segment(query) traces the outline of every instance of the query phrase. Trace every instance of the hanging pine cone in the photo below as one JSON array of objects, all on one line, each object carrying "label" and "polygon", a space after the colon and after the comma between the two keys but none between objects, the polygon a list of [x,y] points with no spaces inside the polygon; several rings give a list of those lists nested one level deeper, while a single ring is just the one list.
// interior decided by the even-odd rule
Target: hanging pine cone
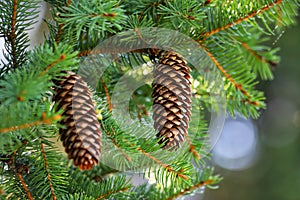
[{"label": "hanging pine cone", "polygon": [[154,71],[153,90],[152,94],[153,100],[153,117],[155,130],[159,131],[157,135],[160,144],[164,143],[164,148],[168,148],[171,150],[180,147],[180,143],[184,140],[186,134],[188,134],[188,123],[190,119],[191,111],[191,90],[190,86],[191,82],[189,73],[190,69],[187,65],[186,61],[178,54],[174,52],[163,53]]},{"label": "hanging pine cone", "polygon": [[64,110],[62,114],[64,119],[59,123],[65,127],[59,129],[61,141],[62,141],[69,158],[74,160],[74,165],[79,167],[82,170],[86,170],[91,169],[94,165],[98,164],[98,159],[100,155],[100,136],[101,138],[100,126],[94,109],[94,105],[91,97],[92,95],[87,86],[80,76],[76,75],[75,73],[69,72],[67,76],[61,78],[61,80],[55,82],[56,87],[55,91],[56,93],[53,99],[57,105],[57,109],[62,109]]}]

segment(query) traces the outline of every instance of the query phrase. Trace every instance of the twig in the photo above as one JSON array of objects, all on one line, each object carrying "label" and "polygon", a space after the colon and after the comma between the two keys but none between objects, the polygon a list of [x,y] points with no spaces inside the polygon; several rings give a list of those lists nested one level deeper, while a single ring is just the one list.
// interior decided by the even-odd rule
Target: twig
[{"label": "twig", "polygon": [[[120,147],[117,143],[112,137],[112,136],[109,131],[107,131],[107,135],[111,136],[111,138],[110,138],[114,146],[120,151],[122,155],[127,161],[131,162],[132,160]],[[113,128],[112,131],[114,132]]]},{"label": "twig", "polygon": [[59,44],[61,35],[62,35],[63,25],[64,24],[59,24],[57,34],[55,38],[55,39],[56,44]]},{"label": "twig", "polygon": [[250,98],[250,96],[248,92],[244,89],[242,85],[237,83],[227,72],[221,65],[209,50],[204,46],[203,47],[205,51],[206,51],[208,55],[217,67],[221,72],[235,87],[237,89],[243,93],[249,100]]},{"label": "twig", "polygon": [[212,183],[214,181],[212,180],[208,180],[203,182],[202,180],[201,182],[186,189],[178,193],[173,196],[168,198],[167,200],[172,200],[177,198],[189,192],[205,185],[208,185]]},{"label": "twig", "polygon": [[29,200],[34,200],[29,190],[28,189],[28,188],[21,174],[20,173],[16,173],[17,177],[19,178],[24,189],[26,193]]},{"label": "twig", "polygon": [[278,64],[270,60],[266,60],[263,56],[260,55],[248,46],[249,45],[244,42],[241,42],[241,45],[249,52],[255,57],[262,62],[266,63],[273,67],[277,65]]},{"label": "twig", "polygon": [[[58,45],[59,44],[61,35],[62,35],[63,27],[64,25],[63,24],[59,24],[58,29],[57,36],[56,34],[55,41]],[[67,7],[71,5],[72,1],[70,0],[68,0],[66,5]]]},{"label": "twig", "polygon": [[194,155],[197,160],[200,160],[200,156],[198,152],[196,151],[194,146],[191,142],[190,137],[188,134],[185,134],[185,136],[187,143],[189,146],[189,151]]},{"label": "twig", "polygon": [[125,48],[125,49],[110,47],[108,50],[108,48],[92,50],[86,50],[82,51],[77,54],[77,57],[82,57],[90,55],[95,55],[103,53],[104,54],[106,53],[111,54],[116,53],[114,54],[125,52],[143,53],[147,52],[146,51],[145,49],[140,49],[129,51],[129,49]]},{"label": "twig", "polygon": [[58,115],[60,114],[47,118],[46,119],[45,113],[42,113],[42,117],[41,117],[42,119],[37,121],[24,124],[14,126],[0,129],[0,133],[4,133],[6,132],[13,131],[17,130],[24,129],[35,126],[42,124],[49,124],[53,121],[55,121],[61,119],[61,115]]},{"label": "twig", "polygon": [[109,93],[107,86],[104,80],[102,78],[102,82],[106,96],[107,100],[108,106],[109,111],[112,112],[113,106],[111,102],[110,94]]},{"label": "twig", "polygon": [[44,161],[47,174],[47,178],[49,182],[51,192],[52,198],[54,200],[56,200],[57,199],[55,194],[51,179],[51,176],[49,171],[49,167],[47,159],[46,154],[44,147],[44,144],[42,143],[39,145],[41,146],[41,150],[43,157]]},{"label": "twig", "polygon": [[13,8],[11,24],[11,32],[9,36],[9,40],[11,44],[12,52],[13,66],[15,70],[18,66],[16,65],[18,65],[16,55],[16,48],[15,43],[16,35],[15,31],[16,32],[15,28],[16,24],[17,12],[17,6],[18,2],[17,0],[13,0]]},{"label": "twig", "polygon": [[66,55],[64,54],[63,53],[60,57],[49,65],[41,72],[40,76],[42,76],[52,67],[61,61],[65,59],[66,59]]},{"label": "twig", "polygon": [[142,149],[138,147],[137,150],[139,151],[152,160],[156,163],[163,167],[163,168],[167,169],[168,172],[174,172],[178,176],[186,180],[188,180],[188,177],[185,175],[173,169],[173,168],[166,164],[161,161],[155,157],[153,156],[149,153],[148,153]]},{"label": "twig", "polygon": [[[278,0],[273,3],[268,5],[267,5],[260,9],[256,11],[253,11],[249,13],[245,16],[238,19],[233,22],[221,27],[219,27],[211,31],[200,34],[205,38],[217,33],[221,31],[229,28],[233,26],[251,18],[255,16],[260,13],[264,12],[277,5],[282,3],[282,0]],[[203,40],[199,40],[200,43]]]},{"label": "twig", "polygon": [[242,99],[241,102],[248,104],[254,105],[255,106],[259,106],[260,105],[259,102],[255,101],[252,101],[248,99]]}]

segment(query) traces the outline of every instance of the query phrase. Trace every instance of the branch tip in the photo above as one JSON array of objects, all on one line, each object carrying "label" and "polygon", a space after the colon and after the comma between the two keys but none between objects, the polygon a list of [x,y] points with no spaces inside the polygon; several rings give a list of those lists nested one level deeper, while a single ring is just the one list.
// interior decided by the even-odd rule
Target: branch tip
[{"label": "branch tip", "polygon": [[[274,2],[274,3],[266,5],[260,9],[256,11],[253,11],[247,14],[247,15],[236,20],[235,21],[221,27],[219,27],[215,29],[208,32],[203,33],[200,35],[204,37],[205,38],[206,38],[221,31],[229,28],[240,23],[249,19],[255,16],[260,13],[264,12],[277,5],[282,3],[282,0],[278,0]],[[197,41],[200,42],[201,40]]]}]

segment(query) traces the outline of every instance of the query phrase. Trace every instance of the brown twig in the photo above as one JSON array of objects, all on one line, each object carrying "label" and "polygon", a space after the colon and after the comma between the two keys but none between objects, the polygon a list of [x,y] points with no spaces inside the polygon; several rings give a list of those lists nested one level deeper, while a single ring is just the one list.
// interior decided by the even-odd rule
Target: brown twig
[{"label": "brown twig", "polygon": [[167,200],[172,200],[177,198],[191,191],[203,186],[211,184],[214,181],[212,180],[208,180],[206,181],[201,181],[201,182],[186,189],[178,193],[173,196],[168,198]]},{"label": "brown twig", "polygon": [[[205,38],[217,33],[221,31],[229,28],[240,23],[253,17],[260,13],[264,12],[277,5],[282,3],[282,0],[278,0],[271,4],[269,4],[260,9],[256,11],[253,11],[249,13],[245,16],[238,19],[233,22],[230,23],[224,26],[220,27],[217,28],[211,31],[200,34]],[[200,43],[203,40],[199,40]]]},{"label": "brown twig", "polygon": [[[256,101],[252,101],[249,99],[241,99],[240,102],[253,105],[256,106],[260,106],[260,103]],[[233,101],[234,100],[233,96],[226,97],[230,100]]]},{"label": "brown twig", "polygon": [[11,44],[12,52],[12,56],[13,66],[15,70],[18,66],[16,55],[16,45],[15,47],[16,41],[15,43],[16,35],[16,30],[15,30],[17,14],[17,6],[18,2],[17,0],[13,0],[13,9],[12,14],[11,27],[11,31],[9,36],[9,40]]},{"label": "brown twig", "polygon": [[28,189],[28,188],[21,174],[20,173],[16,173],[17,176],[21,182],[22,185],[26,193],[29,200],[34,200],[29,190]]},{"label": "brown twig", "polygon": [[[150,46],[149,41],[145,40],[137,27],[136,29],[135,27],[134,31],[134,33],[135,31],[138,36],[141,42],[142,42],[147,45],[144,46],[149,46],[149,44]],[[156,46],[155,45],[150,48],[156,49]]]},{"label": "brown twig", "polygon": [[241,102],[248,104],[254,105],[255,106],[259,106],[260,105],[259,102],[255,101],[252,101],[248,99],[242,99]]},{"label": "brown twig", "polygon": [[44,147],[44,144],[42,143],[39,145],[41,146],[41,150],[43,157],[44,161],[47,174],[47,178],[49,182],[51,192],[52,198],[54,200],[56,200],[57,199],[55,194],[51,179],[51,176],[49,171],[49,167],[47,159],[46,154]]},{"label": "brown twig", "polygon": [[122,188],[122,189],[115,191],[111,192],[113,191],[109,191],[109,192],[105,194],[100,196],[101,197],[96,198],[96,200],[105,199],[106,199],[106,197],[112,194],[126,191],[130,188]]},{"label": "brown twig", "polygon": [[104,80],[102,78],[102,82],[106,96],[107,100],[108,106],[109,111],[112,112],[113,106],[111,102],[110,94],[109,93],[107,86]]},{"label": "brown twig", "polygon": [[197,160],[200,160],[200,154],[196,151],[194,146],[191,142],[190,136],[187,134],[185,134],[185,136],[187,143],[189,146],[189,151],[194,155]]},{"label": "brown twig", "polygon": [[227,72],[221,65],[209,50],[204,46],[203,45],[204,50],[208,53],[207,54],[211,59],[217,67],[221,72],[235,87],[237,89],[243,93],[249,100],[250,98],[250,96],[248,92],[244,89],[242,85],[237,83]]},{"label": "brown twig", "polygon": [[[127,161],[131,162],[132,160],[120,147],[115,140],[111,137],[112,138],[110,138],[114,146],[120,151],[122,155]],[[111,132],[107,132],[108,135],[111,136],[113,136],[109,133]],[[113,128],[112,131],[113,132],[114,132]]]},{"label": "brown twig", "polygon": [[140,53],[144,53],[147,51],[144,49],[140,49],[129,51],[129,49],[125,49],[117,48],[110,47],[109,49],[102,49],[90,50],[86,50],[82,51],[77,54],[77,57],[82,57],[90,55],[95,55],[103,53],[103,54],[108,53],[108,54],[128,52]]},{"label": "brown twig", "polygon": [[[56,44],[59,44],[63,29],[64,24],[63,26],[63,24],[59,24],[58,29],[57,36],[56,34],[55,40]],[[70,0],[68,0],[66,5],[67,7],[71,5],[72,1]]]},{"label": "brown twig", "polygon": [[14,126],[5,128],[1,128],[0,131],[0,133],[4,133],[6,132],[13,131],[17,130],[24,129],[35,126],[42,124],[49,124],[53,121],[55,121],[61,119],[61,115],[58,115],[60,114],[47,118],[45,113],[42,113],[42,115],[41,120],[40,120],[33,122],[28,123]]},{"label": "brown twig", "polygon": [[183,174],[179,171],[174,170],[173,168],[166,164],[161,161],[155,157],[153,156],[149,153],[148,153],[141,148],[137,147],[139,148],[136,149],[146,156],[152,160],[156,163],[163,167],[164,168],[169,172],[173,172],[173,173],[177,174],[177,176],[182,178],[186,180],[188,180],[188,177],[187,176]]},{"label": "brown twig", "polygon": [[99,16],[104,17],[113,17],[111,18],[116,17],[116,13],[104,13],[102,14],[93,14],[90,16],[95,17]]},{"label": "brown twig", "polygon": [[244,42],[241,42],[241,45],[256,58],[262,62],[266,63],[273,67],[277,65],[278,64],[273,61],[265,59],[264,57],[260,55],[248,46],[249,45]]},{"label": "brown twig", "polygon": [[60,57],[49,65],[41,72],[40,76],[42,76],[52,67],[61,61],[65,59],[66,59],[66,55],[64,54],[63,53]]},{"label": "brown twig", "polygon": [[59,24],[58,27],[58,29],[55,39],[56,44],[59,44],[61,35],[62,35],[63,28],[63,24]]}]

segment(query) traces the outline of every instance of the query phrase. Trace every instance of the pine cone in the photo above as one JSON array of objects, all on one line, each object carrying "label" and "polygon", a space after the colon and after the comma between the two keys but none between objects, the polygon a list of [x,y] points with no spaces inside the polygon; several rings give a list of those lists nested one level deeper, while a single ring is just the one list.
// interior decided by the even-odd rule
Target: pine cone
[{"label": "pine cone", "polygon": [[186,61],[178,54],[174,52],[165,52],[162,56],[154,72],[153,91],[152,95],[154,103],[153,104],[153,112],[154,128],[158,131],[157,137],[160,138],[159,144],[165,143],[164,144],[163,148],[168,148],[171,150],[180,147],[180,143],[184,140],[186,134],[188,134],[188,123],[190,119],[191,111],[191,91],[190,86],[191,82],[189,73],[190,69],[187,65]]},{"label": "pine cone", "polygon": [[101,153],[100,148],[101,145],[100,140],[101,135],[100,126],[94,109],[94,105],[91,97],[92,95],[87,86],[80,76],[79,76],[74,73],[70,72],[67,76],[61,78],[61,80],[55,82],[56,88],[56,93],[53,99],[57,105],[57,109],[63,109],[63,120],[59,123],[65,127],[59,129],[61,141],[62,141],[69,158],[74,160],[74,165],[79,167],[82,170],[86,170],[91,169],[94,165],[98,164],[98,159]]}]

